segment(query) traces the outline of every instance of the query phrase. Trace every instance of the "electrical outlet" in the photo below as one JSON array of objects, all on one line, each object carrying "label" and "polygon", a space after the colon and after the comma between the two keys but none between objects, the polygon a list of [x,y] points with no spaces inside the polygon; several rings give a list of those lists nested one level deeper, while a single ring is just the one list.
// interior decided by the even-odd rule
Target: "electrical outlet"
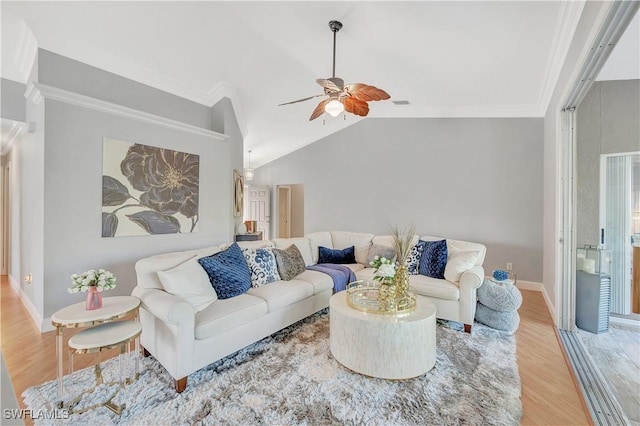
[{"label": "electrical outlet", "polygon": [[510,262],[509,261],[506,265],[506,270],[511,271],[512,269],[512,263]]},{"label": "electrical outlet", "polygon": [[24,278],[24,282],[28,284],[32,283],[32,278],[33,280],[32,274],[27,274]]}]

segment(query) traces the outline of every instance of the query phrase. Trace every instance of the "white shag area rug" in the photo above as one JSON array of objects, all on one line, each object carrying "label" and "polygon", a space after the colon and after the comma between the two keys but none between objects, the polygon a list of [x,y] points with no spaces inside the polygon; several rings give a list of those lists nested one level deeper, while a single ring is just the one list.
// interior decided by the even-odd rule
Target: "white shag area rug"
[{"label": "white shag area rug", "polygon": [[[38,419],[35,424],[113,425],[329,425],[352,424],[381,425],[518,425],[522,414],[520,380],[516,361],[514,337],[475,323],[472,335],[452,329],[448,323],[439,321],[437,329],[437,358],[435,368],[418,378],[400,381],[392,381],[367,377],[348,370],[332,357],[329,346],[329,315],[325,310],[310,317],[198,371],[189,376],[187,388],[181,395],[174,392],[172,377],[151,357],[142,359],[140,379],[119,392],[113,402],[127,404],[120,417],[103,407],[57,420]],[[29,389],[23,393],[25,404],[32,410],[50,409],[56,394],[55,380]],[[93,368],[86,368],[64,378],[72,396],[95,385]],[[75,410],[108,400],[117,388],[113,385],[102,385],[81,400]],[[105,382],[116,379],[118,364],[114,358],[102,363]]]}]

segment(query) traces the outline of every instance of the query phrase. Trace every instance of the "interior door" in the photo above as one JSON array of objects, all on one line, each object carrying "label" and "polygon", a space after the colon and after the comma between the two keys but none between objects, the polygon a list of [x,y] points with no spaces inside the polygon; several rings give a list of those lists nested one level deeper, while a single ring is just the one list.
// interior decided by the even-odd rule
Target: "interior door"
[{"label": "interior door", "polygon": [[267,240],[270,239],[269,231],[270,227],[270,197],[269,186],[250,186],[246,188],[246,209],[244,219],[257,221],[257,230],[262,232],[263,239]]},{"label": "interior door", "polygon": [[277,213],[278,221],[278,225],[277,234],[279,238],[291,238],[291,188],[288,186],[278,186],[277,190],[278,198],[278,215]]}]

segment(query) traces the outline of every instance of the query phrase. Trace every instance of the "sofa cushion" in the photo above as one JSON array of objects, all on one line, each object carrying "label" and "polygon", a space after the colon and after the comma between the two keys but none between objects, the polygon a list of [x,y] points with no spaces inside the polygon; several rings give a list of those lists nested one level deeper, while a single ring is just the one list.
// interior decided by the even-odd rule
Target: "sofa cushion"
[{"label": "sofa cushion", "polygon": [[309,240],[312,254],[312,264],[316,264],[318,262],[319,252],[318,247],[322,246],[330,248],[334,248],[333,243],[331,237],[331,233],[327,231],[322,231],[309,234],[305,237]]},{"label": "sofa cushion", "polygon": [[383,245],[373,244],[368,252],[366,263],[363,265],[367,268],[371,266],[371,263],[377,255],[380,258],[384,257],[388,259],[393,259],[396,255],[395,250],[391,247]]},{"label": "sofa cushion", "polygon": [[324,263],[335,264],[349,264],[356,263],[355,256],[355,250],[354,245],[343,249],[333,249],[321,246],[319,248],[319,254],[318,263],[320,264]]},{"label": "sofa cushion", "polygon": [[324,273],[318,271],[308,270],[304,270],[306,271],[300,274],[295,277],[296,280],[300,280],[308,282],[313,286],[314,290],[313,294],[318,294],[325,291],[333,289],[334,284],[332,278],[328,275]]},{"label": "sofa cushion", "polygon": [[410,277],[410,287],[414,288],[418,294],[430,297],[457,301],[460,297],[459,287],[457,285],[443,279],[438,279],[429,277],[422,275],[414,275]]},{"label": "sofa cushion", "polygon": [[268,310],[266,301],[261,298],[246,294],[242,294],[238,296],[223,300],[216,301],[200,312],[196,314],[195,321],[195,335],[196,339],[206,339],[235,329],[240,325],[247,323],[267,314]]},{"label": "sofa cushion", "polygon": [[165,271],[158,271],[158,276],[164,288],[167,292],[180,298],[188,302],[194,307],[194,311],[198,312],[202,310],[212,303],[217,300],[217,295],[210,282],[207,274],[199,263],[196,255],[181,264]]},{"label": "sofa cushion", "polygon": [[220,250],[225,250],[233,244],[237,244],[241,248],[250,248],[254,249],[261,248],[271,248],[275,247],[274,241],[266,240],[256,240],[254,241],[244,241],[232,242],[224,243],[219,246]]},{"label": "sofa cushion", "polygon": [[351,264],[346,264],[342,265],[345,266],[349,268],[355,273],[365,268],[365,267],[363,264],[359,263],[355,263]]},{"label": "sofa cushion", "polygon": [[271,248],[259,248],[255,249],[249,248],[243,248],[242,251],[250,270],[251,278],[251,286],[256,288],[274,281],[281,280],[280,276],[278,272],[275,256]]},{"label": "sofa cushion", "polygon": [[470,269],[476,265],[477,259],[480,254],[478,251],[464,250],[456,250],[449,253],[449,254],[444,273],[445,280],[456,283],[459,282],[461,276],[466,270]]},{"label": "sofa cushion", "polygon": [[447,260],[447,247],[446,240],[435,241],[425,242],[424,250],[420,258],[419,269],[419,274],[433,278],[444,279],[444,272]]},{"label": "sofa cushion", "polygon": [[297,247],[304,260],[305,266],[309,266],[315,263],[312,256],[310,243],[308,239],[303,237],[299,238],[277,238],[273,240],[276,248],[281,250],[285,249],[289,247],[293,244]]},{"label": "sofa cushion", "polygon": [[211,256],[203,257],[198,260],[207,273],[210,281],[220,300],[234,297],[244,293],[251,287],[251,276],[249,268],[241,250],[238,245],[234,243],[228,248]]},{"label": "sofa cushion", "polygon": [[355,261],[364,265],[366,262],[368,251],[372,244],[373,234],[352,232],[336,231],[331,231],[332,244],[332,248],[337,249],[341,249],[353,246],[355,247]]},{"label": "sofa cushion", "polygon": [[279,274],[282,280],[289,281],[306,270],[305,262],[299,250],[295,244],[292,244],[284,250],[278,249],[272,249],[275,256]]},{"label": "sofa cushion", "polygon": [[268,311],[271,312],[279,310],[287,306],[313,295],[314,289],[312,284],[306,281],[295,279],[288,281],[277,281],[265,286],[250,289],[247,293],[253,296],[261,298],[267,303]]}]

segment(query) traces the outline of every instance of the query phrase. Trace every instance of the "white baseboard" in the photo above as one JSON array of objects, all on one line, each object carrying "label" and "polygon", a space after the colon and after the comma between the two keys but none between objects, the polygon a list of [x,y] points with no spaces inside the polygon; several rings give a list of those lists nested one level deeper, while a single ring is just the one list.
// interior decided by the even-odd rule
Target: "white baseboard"
[{"label": "white baseboard", "polygon": [[[44,332],[54,330],[53,326],[47,327],[43,320],[42,316],[33,303],[21,287],[17,280],[16,280],[11,276],[9,276],[9,282],[12,288],[16,293],[19,297],[23,305],[30,315],[36,326],[41,332]],[[49,317],[49,324],[51,322]]]},{"label": "white baseboard", "polygon": [[44,319],[41,328],[40,326],[41,332],[55,331],[53,330],[57,329],[52,325],[51,318],[52,317],[48,317]]},{"label": "white baseboard", "polygon": [[548,310],[555,325],[557,326],[557,317],[555,309],[545,287],[544,287],[543,283],[537,282],[518,280],[516,285],[519,289],[524,290],[537,291],[542,292],[543,297]]}]

